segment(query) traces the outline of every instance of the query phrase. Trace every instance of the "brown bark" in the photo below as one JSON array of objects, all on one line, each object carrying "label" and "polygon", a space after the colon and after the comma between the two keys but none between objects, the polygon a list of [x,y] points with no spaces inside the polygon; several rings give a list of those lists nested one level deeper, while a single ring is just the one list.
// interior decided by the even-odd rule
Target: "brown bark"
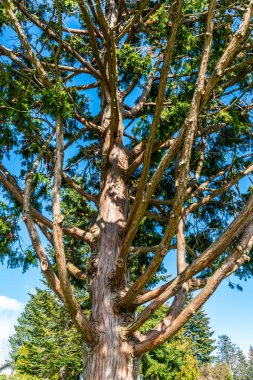
[{"label": "brown bark", "polygon": [[[115,326],[113,322],[110,326],[112,334],[107,334],[105,331],[100,334],[101,336],[98,344],[91,352],[84,354],[84,369],[83,376],[85,380],[134,380],[134,371],[133,354],[132,347],[125,341],[120,339],[113,330]],[[110,324],[109,318],[107,323]],[[108,324],[106,328],[110,328]]]},{"label": "brown bark", "polygon": [[[175,1],[169,9],[173,16],[164,53],[160,53],[143,86],[143,92],[133,107],[123,104],[124,97],[138,85],[138,78],[133,78],[126,91],[120,91],[117,62],[118,40],[126,35],[126,43],[141,24],[145,26],[159,3],[143,17],[144,9],[148,5],[148,0],[141,0],[134,11],[129,13],[123,1],[108,0],[104,9],[99,1],[76,1],[85,21],[85,30],[64,29],[58,14],[60,34],[56,33],[44,20],[30,13],[25,6],[14,0],[13,4],[25,17],[58,45],[54,64],[49,64],[41,57],[36,55],[12,7],[7,0],[2,0],[25,53],[20,54],[0,45],[0,52],[17,64],[20,70],[25,72],[31,66],[44,88],[54,88],[54,83],[51,79],[53,70],[60,76],[60,71],[69,71],[68,80],[75,73],[90,73],[95,81],[91,84],[75,87],[80,90],[99,87],[102,99],[100,113],[90,121],[77,106],[67,86],[64,90],[74,108],[72,116],[86,127],[64,144],[61,116],[56,121],[56,148],[54,152],[41,152],[35,162],[32,171],[27,174],[25,192],[1,163],[0,166],[0,181],[9,192],[24,208],[24,219],[43,272],[52,288],[65,304],[85,342],[84,365],[84,380],[137,380],[140,357],[143,353],[157,346],[174,335],[215,290],[221,281],[246,261],[252,244],[253,196],[249,197],[245,206],[222,234],[203,253],[197,252],[187,246],[185,231],[189,214],[224,193],[252,171],[252,164],[211,190],[212,183],[219,183],[219,178],[232,170],[229,165],[200,184],[205,157],[205,139],[211,131],[202,131],[200,119],[205,112],[212,94],[217,85],[226,74],[251,63],[251,59],[242,64],[230,66],[239,52],[249,32],[253,10],[253,0],[250,1],[240,27],[231,39],[210,76],[208,70],[208,64],[212,51],[212,38],[216,0],[209,0],[203,51],[189,113],[173,138],[168,134],[163,141],[156,141],[162,110],[169,103],[165,98],[171,61],[178,31],[184,17],[182,0]],[[99,196],[89,194],[63,171],[63,156],[66,149],[83,137],[88,130],[99,136],[102,149],[101,176],[101,190]],[[61,211],[61,184],[62,178],[86,200],[96,205],[99,214],[92,230],[84,231],[76,227],[64,226]],[[33,176],[44,153],[54,167],[52,207],[53,221],[47,218],[32,206]],[[93,265],[90,273],[84,273],[66,259],[63,240],[64,234],[83,240],[91,246]],[[159,244],[147,247],[131,247],[144,217],[157,219],[161,224],[166,223],[163,236]],[[169,249],[177,249],[177,276],[168,283],[149,291],[145,288],[162,262]],[[124,117],[132,119],[140,115],[147,104],[155,107],[149,135],[140,141],[124,132]],[[91,296],[91,315],[89,321],[76,299],[70,281],[70,275],[87,282]],[[78,51],[62,38],[62,31],[87,35],[94,59],[87,62]],[[160,199],[156,192],[163,176],[176,157],[175,196],[171,199]],[[152,330],[142,335],[138,330],[153,313],[169,298],[173,298],[172,306],[164,319]],[[154,256],[145,270],[134,283],[130,281],[127,267],[137,256],[153,251]],[[57,272],[51,266],[37,231],[36,223],[55,249]],[[218,269],[206,279],[194,278],[223,254],[227,257]],[[192,150],[197,138],[202,138],[202,149],[194,175],[191,177]],[[76,59],[81,67],[63,66],[58,63],[61,49]],[[128,193],[128,180],[142,164],[142,168],[131,197]],[[156,169],[150,174],[153,153],[161,149],[166,150]],[[156,102],[149,102],[149,96],[156,79],[160,80]],[[202,289],[189,305],[184,308],[187,293],[198,289]],[[137,144],[128,153],[123,143],[124,134]],[[138,306],[151,301],[135,319],[132,311]],[[195,260],[188,266],[186,259],[187,250]],[[149,205],[154,205],[158,211],[148,210]],[[64,367],[58,377],[65,378]],[[193,203],[185,204],[191,197],[195,198]],[[39,142],[44,145],[43,137],[38,136]],[[129,212],[129,199],[133,201]],[[231,246],[236,243],[236,247],[231,251]],[[177,243],[172,242],[176,236]]]},{"label": "brown bark", "polygon": [[119,125],[119,136],[116,143],[111,150],[110,127],[110,105],[107,105],[103,118],[103,122],[106,133],[104,147],[104,155],[105,159],[102,186],[102,190],[99,202],[100,204],[100,211],[97,222],[99,229],[99,234],[97,243],[96,260],[96,271],[91,283],[92,301],[92,305],[91,318],[97,328],[98,334],[98,339],[97,343],[87,357],[84,370],[84,378],[88,380],[107,380],[111,379],[120,380],[132,380],[133,372],[132,350],[131,346],[126,340],[122,339],[121,332],[121,326],[127,322],[126,316],[116,311],[115,304],[115,284],[123,286],[126,280],[124,277],[115,278],[119,268],[124,267],[125,263],[119,260],[121,241],[120,237],[126,221],[127,213],[127,188],[124,173],[127,166],[127,158],[122,141],[122,125]]}]

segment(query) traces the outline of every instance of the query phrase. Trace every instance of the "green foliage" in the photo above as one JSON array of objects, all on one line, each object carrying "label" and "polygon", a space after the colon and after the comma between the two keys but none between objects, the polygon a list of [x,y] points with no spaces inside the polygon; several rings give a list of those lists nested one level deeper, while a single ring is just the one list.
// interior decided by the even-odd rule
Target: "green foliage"
[{"label": "green foliage", "polygon": [[65,91],[61,89],[61,85],[59,82],[55,88],[46,88],[42,90],[42,95],[41,100],[43,105],[46,105],[47,110],[51,116],[56,116],[60,115],[64,118],[66,118],[71,117],[73,110],[73,106],[69,100],[68,96]]},{"label": "green foliage", "polygon": [[17,371],[15,374],[6,376],[4,375],[0,375],[0,380],[41,380],[36,376],[31,376],[27,374],[23,374]]},{"label": "green foliage", "polygon": [[246,371],[246,379],[244,380],[251,380],[253,377],[253,346],[250,346],[249,352],[248,355],[248,363]]},{"label": "green foliage", "polygon": [[190,340],[184,339],[183,335],[179,334],[178,336],[160,347],[144,355],[142,362],[142,369],[143,379],[148,380],[158,379],[161,380],[172,380],[176,379],[181,380],[193,380],[197,378],[199,373],[199,367],[191,346]]},{"label": "green foliage", "polygon": [[[145,354],[142,361],[142,371],[144,379],[151,380],[181,379],[190,380],[197,379],[201,366],[205,363],[210,362],[213,358],[211,355],[215,348],[213,339],[211,338],[213,334],[210,328],[209,319],[202,309],[192,317],[181,331],[174,337],[160,347]],[[154,327],[165,315],[168,311],[168,306],[164,306],[155,313],[150,321],[146,322],[143,328],[144,332]]]},{"label": "green foliage", "polygon": [[211,338],[214,332],[211,330],[210,325],[209,319],[207,315],[202,308],[195,314],[189,320],[185,326],[185,335],[191,339],[192,343],[192,348],[197,359],[202,364],[212,361],[213,357],[212,358],[212,353],[215,349],[215,340]]},{"label": "green foliage", "polygon": [[171,21],[169,17],[168,13],[165,8],[165,4],[163,4],[149,19],[147,23],[147,27],[149,28],[150,35],[152,32],[151,40],[156,41],[160,39],[160,38],[164,38],[168,34],[169,28]]},{"label": "green foliage", "polygon": [[161,114],[160,121],[157,131],[157,136],[161,141],[165,141],[172,136],[177,131],[179,127],[182,123],[186,116],[189,110],[189,103],[185,101],[180,101],[179,99],[175,99],[175,104],[173,100],[171,106],[168,107],[164,107]]},{"label": "green foliage", "polygon": [[135,47],[129,44],[124,44],[121,48],[117,50],[118,61],[119,65],[119,72],[123,78],[123,82],[130,83],[128,82],[134,78],[132,77],[137,78],[146,74],[149,66],[151,62],[149,56],[141,53],[141,48]]},{"label": "green foliage", "polygon": [[75,380],[77,376],[82,370],[82,343],[81,339],[64,307],[50,292],[37,289],[35,294],[30,296],[30,299],[18,321],[16,328],[16,333],[10,338],[10,342],[12,350],[11,354],[14,361],[17,371],[25,376],[37,376],[39,380],[47,377],[51,379],[57,379],[61,369],[64,368],[68,380]]}]

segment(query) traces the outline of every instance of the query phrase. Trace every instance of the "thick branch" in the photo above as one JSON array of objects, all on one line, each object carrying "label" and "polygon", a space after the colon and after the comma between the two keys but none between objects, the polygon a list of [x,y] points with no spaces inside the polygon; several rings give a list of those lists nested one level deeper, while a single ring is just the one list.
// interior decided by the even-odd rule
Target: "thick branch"
[{"label": "thick branch", "polygon": [[69,281],[68,277],[66,260],[64,250],[62,234],[62,226],[63,216],[60,209],[60,193],[62,172],[63,156],[64,149],[63,144],[63,136],[60,116],[56,121],[56,158],[54,170],[54,177],[52,201],[53,219],[53,239],[56,256],[57,268],[60,282],[65,299],[65,304],[73,319],[75,324],[85,340],[90,343],[94,343],[94,332],[90,323],[84,314],[80,305],[77,301]]},{"label": "thick branch", "polygon": [[248,255],[253,245],[253,224],[251,223],[246,229],[239,243],[217,271],[208,279],[204,288],[195,298],[180,314],[171,324],[167,324],[166,317],[163,321],[165,328],[157,335],[155,337],[152,331],[150,337],[143,342],[139,343],[135,346],[135,354],[139,355],[151,349],[153,349],[164,342],[175,334],[206,301],[216,289],[221,282],[234,268],[235,264],[242,265],[245,261],[249,259]]},{"label": "thick branch", "polygon": [[66,267],[69,273],[76,278],[83,281],[87,280],[87,277],[85,273],[83,272],[73,264],[69,262],[66,265]]},{"label": "thick branch", "polygon": [[[3,165],[1,163],[0,167],[2,174],[0,171],[0,181],[4,187],[8,190],[13,197],[20,205],[24,205],[24,198],[23,193],[19,186],[8,179],[6,173],[8,173],[6,169],[2,169]],[[75,237],[85,241],[90,244],[93,242],[94,237],[92,233],[83,230],[77,227],[63,227],[63,233],[69,236]],[[33,217],[47,227],[51,229],[53,228],[53,223],[47,218],[38,211],[35,208],[31,207],[31,212]]]},{"label": "thick branch", "polygon": [[171,31],[166,48],[163,65],[161,73],[161,78],[158,91],[158,98],[151,127],[150,134],[147,143],[145,147],[143,163],[143,167],[136,195],[135,200],[131,208],[126,228],[128,232],[126,237],[122,246],[121,255],[122,257],[127,256],[126,255],[134,237],[138,227],[136,228],[136,224],[140,222],[141,218],[137,217],[139,207],[142,203],[143,194],[150,165],[151,156],[156,133],[157,127],[159,123],[165,92],[167,80],[167,75],[169,68],[172,56],[173,48],[175,41],[177,33],[181,20],[182,4],[182,0],[178,0],[177,3],[175,16],[174,20],[174,24]]},{"label": "thick branch", "polygon": [[[253,195],[251,195],[243,209],[239,215],[234,220],[220,237],[212,244],[191,264],[178,276],[173,281],[169,283],[167,288],[145,311],[145,315],[148,309],[151,313],[151,314],[173,294],[174,294],[179,287],[193,276],[208,266],[221,255],[244,229],[251,221],[253,217],[252,209],[253,205]],[[148,270],[141,275],[135,284],[131,287],[127,293],[118,304],[121,307],[129,307],[137,295],[140,291],[150,279],[150,273],[154,273],[160,262],[163,252],[155,256],[149,265]]]},{"label": "thick branch", "polygon": [[[209,5],[209,9],[207,19],[207,26],[206,35],[200,68],[195,90],[193,97],[189,114],[184,124],[183,130],[186,130],[182,152],[180,157],[178,178],[180,182],[177,188],[174,204],[171,213],[170,220],[165,230],[163,238],[160,244],[160,249],[154,258],[151,262],[143,275],[141,275],[137,281],[129,291],[128,296],[132,300],[136,297],[138,293],[146,284],[151,278],[160,265],[167,251],[166,248],[173,237],[175,235],[185,196],[188,180],[191,152],[198,119],[198,115],[204,86],[208,62],[211,50],[212,40],[214,11],[215,7],[215,0],[210,0]],[[131,227],[123,245],[122,252],[123,249],[128,250],[131,243],[130,239],[134,237],[138,227],[135,214],[135,225]],[[136,197],[139,203],[142,201]],[[180,134],[179,136],[176,141],[180,140]],[[155,174],[158,173],[159,167]],[[139,223],[139,218],[138,216],[137,221]],[[133,212],[135,210],[133,204]],[[142,194],[139,195],[142,199]],[[136,210],[140,209],[143,205]]]}]

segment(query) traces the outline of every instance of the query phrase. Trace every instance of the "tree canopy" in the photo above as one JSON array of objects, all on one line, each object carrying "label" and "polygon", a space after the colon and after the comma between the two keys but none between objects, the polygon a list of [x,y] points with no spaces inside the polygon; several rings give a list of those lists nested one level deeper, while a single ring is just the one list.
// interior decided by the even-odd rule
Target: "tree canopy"
[{"label": "tree canopy", "polygon": [[[58,1],[2,0],[0,7],[1,54],[0,69],[0,123],[0,181],[3,191],[0,201],[0,259],[7,259],[10,266],[22,265],[24,270],[38,261],[49,284],[65,305],[89,350],[93,352],[89,357],[86,367],[90,377],[104,379],[117,372],[116,379],[131,379],[132,359],[158,346],[174,335],[204,303],[224,279],[234,272],[241,279],[252,275],[253,218],[252,171],[252,27],[253,1],[215,0],[178,1],[70,0]],[[140,328],[169,298],[174,300],[166,316],[153,328],[141,335]],[[90,317],[86,316],[72,289],[73,282],[89,291],[91,312]],[[156,286],[164,271],[164,259],[167,255],[174,256],[176,272],[160,286]],[[27,230],[31,247],[21,240]],[[146,305],[140,313],[134,311],[141,305]],[[189,294],[194,296],[184,308]],[[103,347],[107,347],[105,360]]]}]

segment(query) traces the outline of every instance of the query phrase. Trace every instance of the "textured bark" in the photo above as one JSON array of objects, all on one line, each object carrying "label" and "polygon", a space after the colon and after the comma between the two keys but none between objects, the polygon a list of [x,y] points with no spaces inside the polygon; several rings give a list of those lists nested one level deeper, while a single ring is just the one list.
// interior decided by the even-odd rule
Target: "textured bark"
[{"label": "textured bark", "polygon": [[[135,74],[129,84],[121,82],[121,65],[118,53],[122,45],[130,43],[138,28],[149,25],[151,16],[162,4],[157,4],[146,13],[149,1],[141,0],[130,13],[124,1],[108,0],[105,5],[98,1],[76,1],[85,22],[84,30],[63,27],[59,0],[51,3],[57,4],[59,33],[39,13],[35,15],[18,1],[2,1],[22,49],[16,51],[0,45],[0,53],[15,63],[23,75],[33,71],[33,81],[45,89],[58,90],[55,85],[60,77],[63,81],[62,92],[74,107],[70,116],[83,126],[69,141],[65,126],[65,116],[58,115],[55,133],[45,142],[44,135],[31,129],[41,146],[41,150],[31,170],[27,167],[26,185],[23,192],[20,179],[16,178],[0,162],[0,181],[6,190],[24,208],[24,220],[43,272],[51,287],[64,303],[84,340],[84,380],[137,380],[141,355],[170,339],[211,295],[223,280],[249,259],[249,251],[252,247],[253,194],[248,198],[244,206],[222,233],[202,252],[196,251],[187,245],[187,224],[192,214],[202,206],[216,202],[215,198],[225,193],[253,171],[253,164],[244,165],[238,173],[233,171],[233,161],[208,178],[202,178],[202,171],[208,151],[208,139],[211,134],[223,129],[222,123],[214,127],[207,121],[214,116],[213,99],[218,104],[217,112],[231,108],[242,95],[229,104],[219,104],[218,85],[225,90],[237,83],[238,76],[230,78],[227,73],[235,73],[245,67],[243,77],[247,76],[248,64],[252,65],[252,57],[241,63],[234,60],[243,51],[252,26],[253,0],[248,3],[241,24],[231,38],[213,69],[209,60],[215,58],[212,47],[213,31],[220,13],[220,4],[214,0],[209,0],[201,63],[195,74],[196,81],[188,113],[174,134],[169,129],[161,141],[158,132],[163,109],[174,104],[167,93],[172,79],[182,78],[183,85],[185,74],[173,73],[174,53],[181,24],[192,22],[182,9],[185,2],[178,0],[166,8],[171,19],[167,41],[162,47],[150,46],[149,53],[153,66],[146,78]],[[94,156],[99,152],[101,186],[92,193],[93,182],[85,189],[67,174],[72,164],[66,168],[63,159],[65,150],[81,139],[83,145],[81,153],[92,163]],[[96,218],[92,212],[87,231],[67,223],[62,214],[62,179],[85,200],[96,206]],[[53,167],[52,221],[36,208],[34,196],[34,176],[42,158],[47,160],[50,174]],[[54,62],[45,61],[42,54],[36,54],[17,15],[16,10],[57,45]],[[169,251],[177,248],[177,276],[166,284],[151,290],[146,288]],[[84,267],[65,254],[64,235],[89,243],[90,258],[85,273],[76,266]],[[86,114],[71,92],[72,87],[81,91],[97,87],[102,101],[97,115]],[[155,106],[150,131],[139,140],[126,131],[132,121],[146,114],[145,106]],[[141,223],[153,218],[164,228],[162,240],[146,243],[136,239]],[[90,294],[91,313],[89,321],[77,300],[70,280],[71,276],[83,281]],[[143,334],[138,330],[169,297],[173,299],[169,312],[153,329]],[[62,31],[86,36],[92,54],[84,52],[63,38]],[[139,254],[155,253],[145,269],[136,275],[129,267]],[[161,183],[168,169],[173,167],[175,159],[174,195],[164,193]],[[51,265],[41,241],[37,225],[54,248],[58,268]],[[89,73],[93,78],[90,84],[70,86],[69,80],[78,73]],[[128,105],[127,95],[141,86],[143,90],[132,106]],[[202,289],[189,305],[184,308],[187,293]],[[73,57],[73,66],[62,65],[66,59],[60,60],[61,52]],[[198,144],[201,138],[200,154],[194,174],[192,169]],[[210,266],[214,272],[204,279],[195,277]],[[225,253],[226,259],[216,271],[211,265]],[[153,153],[160,151],[161,160],[153,165]],[[132,315],[137,306],[148,303],[138,315]],[[49,144],[56,132],[56,149],[48,148]],[[95,144],[89,145],[90,132],[98,137]],[[157,82],[157,97],[154,103],[152,92]],[[63,367],[59,373],[59,378],[68,378]],[[134,142],[132,146],[123,143],[124,136]],[[33,101],[31,110],[33,115],[37,105]],[[207,119],[205,129],[202,124],[203,115]],[[188,263],[187,252],[194,260]],[[50,122],[50,128],[54,131],[54,125]],[[199,16],[191,14],[192,20]],[[66,75],[61,78],[62,70]]]},{"label": "textured bark", "polygon": [[[110,104],[106,108],[103,117],[103,127],[106,132],[104,147],[104,167],[102,183],[102,190],[100,200],[100,213],[98,217],[97,224],[100,230],[97,245],[95,264],[95,273],[91,283],[92,297],[92,309],[91,318],[95,325],[98,333],[98,341],[85,360],[84,379],[89,380],[129,380],[133,378],[132,346],[121,336],[121,326],[127,322],[128,317],[122,314],[115,309],[115,275],[119,267],[124,266],[124,262],[118,259],[121,245],[121,232],[125,225],[127,214],[127,187],[125,182],[124,173],[127,166],[127,159],[121,139],[123,129],[120,122],[118,128],[118,138],[116,143],[112,148],[110,139],[111,133],[111,120],[110,116],[111,108]],[[117,282],[123,286],[126,280],[122,276]]]},{"label": "textured bark", "polygon": [[131,346],[125,341],[123,341],[115,334],[116,320],[107,317],[107,328],[112,329],[100,335],[100,339],[99,343],[92,352],[84,357],[84,380],[135,380],[134,375],[132,351]]}]

